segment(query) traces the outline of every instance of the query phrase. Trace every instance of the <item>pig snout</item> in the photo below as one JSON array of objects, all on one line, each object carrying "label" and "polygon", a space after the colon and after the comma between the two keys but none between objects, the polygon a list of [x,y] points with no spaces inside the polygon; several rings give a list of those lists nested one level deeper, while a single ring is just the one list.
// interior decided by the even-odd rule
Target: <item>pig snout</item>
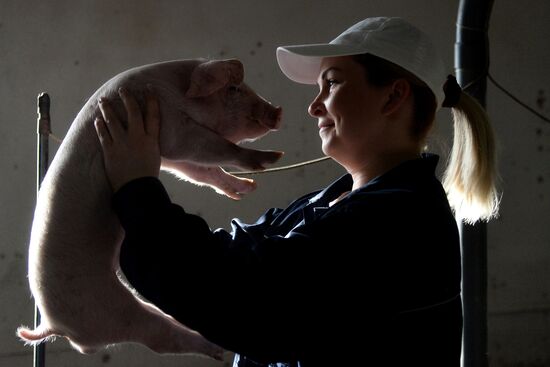
[{"label": "pig snout", "polygon": [[270,130],[277,130],[280,128],[282,117],[282,108],[276,105],[276,107],[267,102],[260,104],[256,105],[257,108],[253,108],[252,119]]}]

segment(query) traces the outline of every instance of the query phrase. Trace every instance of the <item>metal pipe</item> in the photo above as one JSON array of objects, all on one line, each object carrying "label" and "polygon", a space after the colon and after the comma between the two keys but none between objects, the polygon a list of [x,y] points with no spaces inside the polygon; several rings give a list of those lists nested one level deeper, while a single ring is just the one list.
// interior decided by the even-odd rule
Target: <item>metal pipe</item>
[{"label": "metal pipe", "polygon": [[[487,231],[486,224],[481,221],[474,225],[460,224],[462,259],[462,292],[464,316],[463,343],[463,367],[488,367],[487,296]],[[494,0],[460,0],[457,23],[455,50],[455,71],[458,83],[467,87],[463,90],[475,98],[485,107],[486,95],[486,77],[489,65],[488,28],[491,10]]]},{"label": "metal pipe", "polygon": [[[51,132],[50,109],[50,99],[48,93],[39,93],[37,100],[37,112],[38,114],[37,125],[37,198],[43,180],[46,174],[49,164],[49,136]],[[45,367],[45,343],[41,343],[34,346],[33,357],[33,367]],[[34,325],[35,329],[40,325],[41,319],[39,310],[36,304],[35,305]]]}]

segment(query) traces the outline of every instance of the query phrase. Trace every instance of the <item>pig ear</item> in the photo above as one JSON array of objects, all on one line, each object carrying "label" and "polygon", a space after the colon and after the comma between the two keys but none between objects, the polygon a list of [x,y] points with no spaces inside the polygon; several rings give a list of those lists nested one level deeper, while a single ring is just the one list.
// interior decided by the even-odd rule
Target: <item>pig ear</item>
[{"label": "pig ear", "polygon": [[244,76],[244,70],[243,65],[238,59],[232,59],[228,60],[213,60],[198,65],[193,71],[191,75],[189,88],[186,93],[186,97],[190,98],[203,97],[210,95],[227,85],[238,85],[242,83]]}]

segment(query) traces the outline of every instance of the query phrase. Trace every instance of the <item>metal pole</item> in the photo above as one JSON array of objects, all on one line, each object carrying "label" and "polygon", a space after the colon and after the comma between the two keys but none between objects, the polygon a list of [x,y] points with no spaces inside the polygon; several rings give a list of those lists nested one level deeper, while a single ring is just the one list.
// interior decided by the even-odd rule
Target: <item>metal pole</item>
[{"label": "metal pole", "polygon": [[[485,223],[479,222],[474,225],[460,224],[462,256],[462,292],[464,316],[463,347],[463,367],[488,367],[487,334],[487,231]],[[457,80],[461,86],[466,86],[465,92],[476,98],[481,105],[485,107],[486,87],[486,78],[489,62],[488,32],[489,19],[494,0],[460,0],[457,24],[455,52],[455,68]]]},{"label": "metal pole", "polygon": [[[37,124],[37,193],[37,197],[40,190],[41,184],[46,174],[49,163],[49,136],[51,132],[50,113],[50,99],[48,93],[40,93],[37,102],[38,115]],[[34,346],[33,361],[33,367],[45,367],[45,343],[41,343]],[[37,306],[35,305],[34,325],[35,329],[40,325],[41,320],[40,313]]]}]

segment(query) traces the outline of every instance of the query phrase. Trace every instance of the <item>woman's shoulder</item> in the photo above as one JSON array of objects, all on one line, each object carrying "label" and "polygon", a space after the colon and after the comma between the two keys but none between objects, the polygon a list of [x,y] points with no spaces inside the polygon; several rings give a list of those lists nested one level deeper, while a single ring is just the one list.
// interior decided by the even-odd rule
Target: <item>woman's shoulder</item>
[{"label": "woman's shoulder", "polygon": [[366,189],[353,191],[332,206],[324,214],[325,219],[339,220],[343,226],[358,228],[367,228],[372,231],[379,229],[399,230],[409,228],[425,228],[437,223],[447,228],[456,227],[455,219],[443,189],[434,183],[433,187],[424,188],[398,187],[391,187],[373,190]]}]

